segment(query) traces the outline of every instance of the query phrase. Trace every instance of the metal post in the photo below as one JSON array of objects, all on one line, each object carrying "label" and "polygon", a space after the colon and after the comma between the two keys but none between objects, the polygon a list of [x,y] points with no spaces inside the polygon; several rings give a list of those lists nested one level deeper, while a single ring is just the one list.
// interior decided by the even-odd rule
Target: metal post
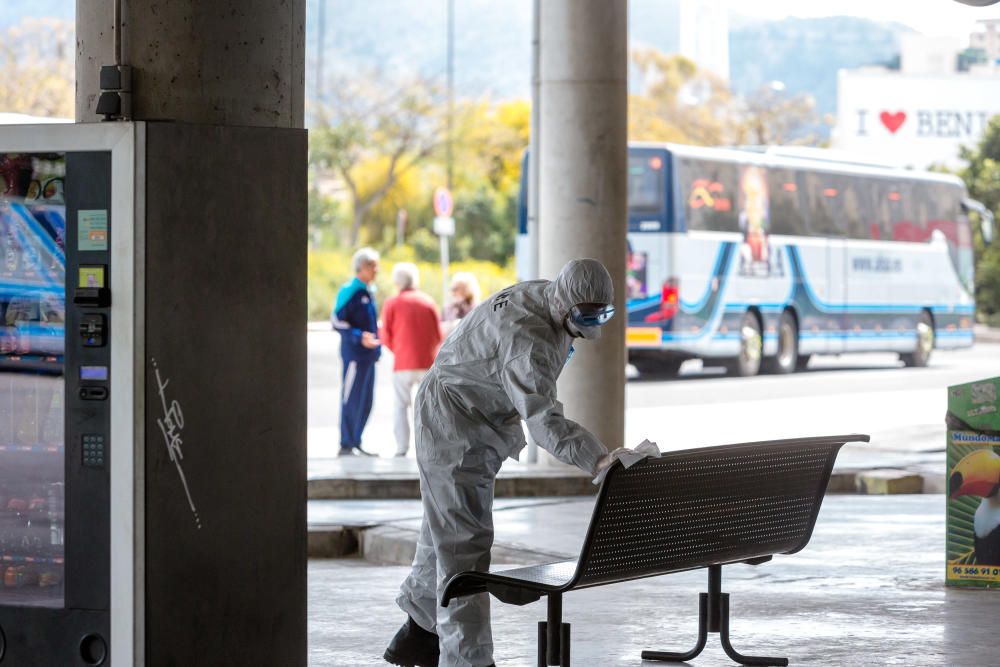
[{"label": "metal post", "polygon": [[454,104],[454,0],[448,0],[447,11],[447,89],[448,101],[447,124],[447,186],[450,192],[453,187],[453,126]]},{"label": "metal post", "polygon": [[319,5],[318,10],[317,54],[316,87],[315,99],[321,104],[324,102],[324,67],[325,45],[326,11],[326,0],[318,0]]},{"label": "metal post", "polygon": [[721,592],[721,566],[717,565],[713,565],[708,568],[708,605],[709,609],[708,628],[708,632],[716,633],[720,631],[721,621],[721,606],[720,602]]},{"label": "metal post", "polygon": [[[526,275],[519,276],[519,280],[533,280],[539,278],[539,237],[538,226],[540,139],[540,18],[540,0],[533,0],[532,47],[532,85],[530,139],[528,164],[529,174],[527,221],[528,253]],[[538,445],[529,432],[526,436],[527,446],[526,463],[538,463]]]},{"label": "metal post", "polygon": [[547,620],[546,631],[547,631],[546,644],[546,661],[548,665],[561,665],[562,611],[562,596],[560,593],[548,594]]},{"label": "metal post", "polygon": [[443,234],[439,236],[440,240],[440,255],[442,271],[442,286],[443,294],[442,307],[447,304],[448,296],[449,255],[449,236]]},{"label": "metal post", "polygon": [[528,250],[527,275],[519,277],[523,280],[531,280],[539,278],[539,236],[538,231],[539,185],[540,139],[540,114],[541,110],[540,87],[540,0],[533,0],[532,59],[532,87],[530,136],[528,170],[529,168],[529,182],[527,220]]}]

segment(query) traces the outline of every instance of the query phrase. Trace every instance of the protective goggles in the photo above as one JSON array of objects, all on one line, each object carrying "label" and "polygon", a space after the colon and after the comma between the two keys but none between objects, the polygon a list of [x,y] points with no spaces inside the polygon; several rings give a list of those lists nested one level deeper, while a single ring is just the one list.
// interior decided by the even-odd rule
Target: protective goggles
[{"label": "protective goggles", "polygon": [[570,321],[577,326],[582,327],[592,327],[604,325],[611,320],[615,313],[615,307],[610,304],[578,304],[571,309],[569,315]]}]

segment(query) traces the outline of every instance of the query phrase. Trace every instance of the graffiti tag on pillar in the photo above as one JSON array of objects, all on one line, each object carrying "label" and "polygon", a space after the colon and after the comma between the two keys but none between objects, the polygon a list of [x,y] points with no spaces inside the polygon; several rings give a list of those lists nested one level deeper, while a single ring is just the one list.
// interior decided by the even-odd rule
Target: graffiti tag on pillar
[{"label": "graffiti tag on pillar", "polygon": [[153,366],[163,413],[163,417],[157,419],[157,423],[163,435],[170,459],[176,468],[189,505],[198,529],[202,527],[201,521],[190,491],[182,465],[183,455],[182,448],[183,444],[182,433],[184,422],[182,407],[177,399],[167,402],[166,389],[170,383],[169,379],[163,380],[155,359],[151,359]]}]

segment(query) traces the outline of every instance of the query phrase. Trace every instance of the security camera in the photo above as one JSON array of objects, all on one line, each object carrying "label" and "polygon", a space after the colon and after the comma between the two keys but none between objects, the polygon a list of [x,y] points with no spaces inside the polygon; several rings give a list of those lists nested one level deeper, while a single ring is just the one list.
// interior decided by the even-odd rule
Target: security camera
[{"label": "security camera", "polygon": [[955,0],[955,1],[966,5],[979,7],[983,7],[995,4],[1000,1],[1000,0]]}]

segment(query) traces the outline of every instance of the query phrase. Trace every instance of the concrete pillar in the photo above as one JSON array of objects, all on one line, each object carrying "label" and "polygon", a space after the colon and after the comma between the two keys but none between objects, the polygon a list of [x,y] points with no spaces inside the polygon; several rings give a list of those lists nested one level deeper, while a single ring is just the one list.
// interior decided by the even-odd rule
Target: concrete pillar
[{"label": "concrete pillar", "polygon": [[99,66],[115,63],[115,4],[120,4],[122,16],[121,45],[122,62],[133,67],[133,120],[168,120],[204,124],[302,128],[304,124],[305,0],[172,0],[163,3],[150,0],[77,0],[76,25],[76,119],[79,123],[101,120],[95,113],[99,91]]},{"label": "concrete pillar", "polygon": [[611,448],[624,445],[625,333],[625,277],[627,214],[627,0],[546,0],[540,3],[541,52],[540,187],[540,277],[552,279],[567,260],[591,257],[602,261],[614,279],[617,314],[597,342],[579,341],[576,353],[563,372],[559,384],[559,397],[566,407],[567,416],[582,423]]}]

